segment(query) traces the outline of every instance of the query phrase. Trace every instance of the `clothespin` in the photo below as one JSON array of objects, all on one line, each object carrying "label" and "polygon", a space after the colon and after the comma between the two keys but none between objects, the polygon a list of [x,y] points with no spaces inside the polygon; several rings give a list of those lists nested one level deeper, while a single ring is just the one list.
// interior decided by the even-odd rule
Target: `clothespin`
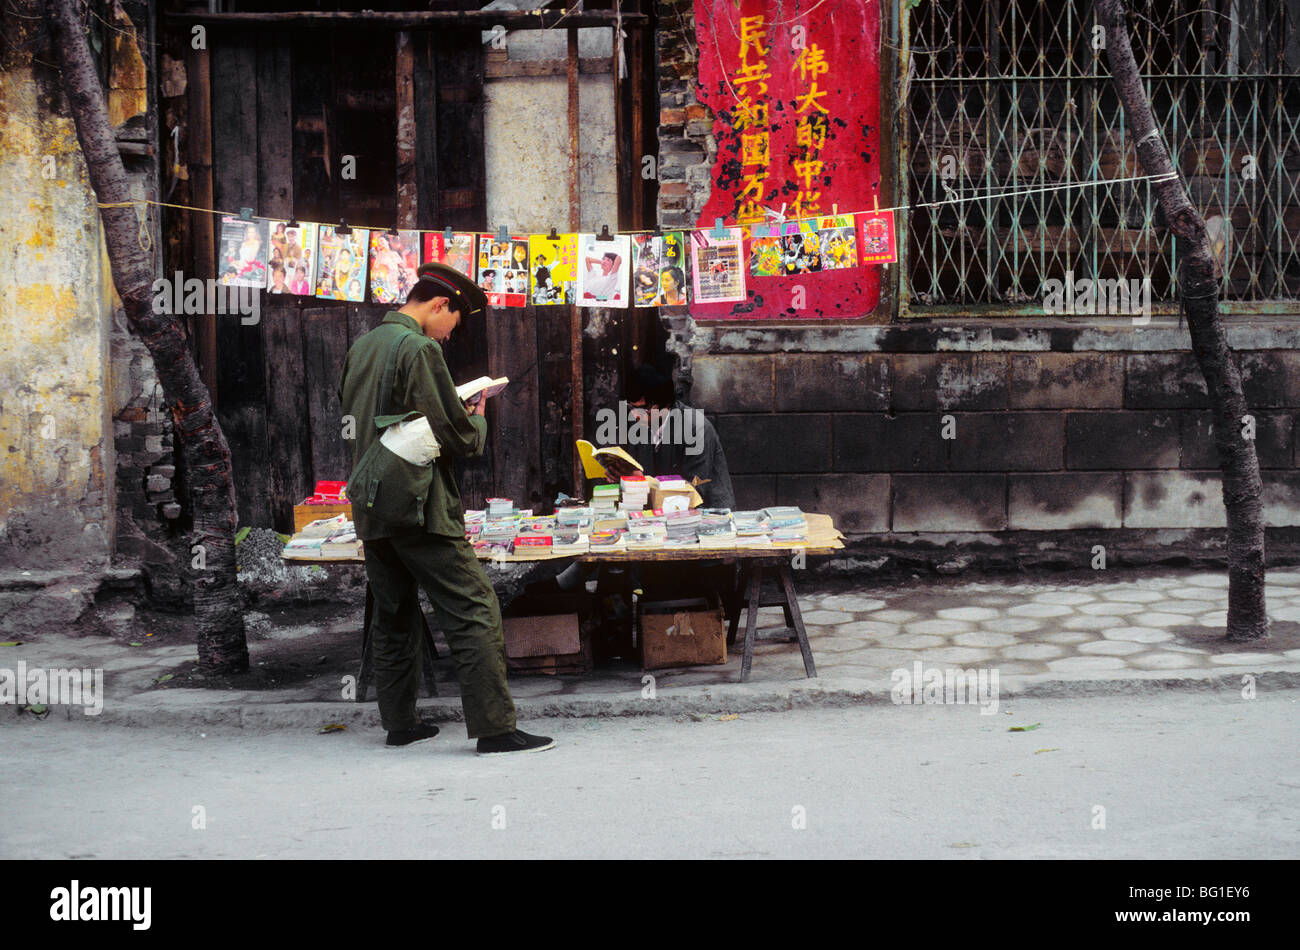
[{"label": "clothespin", "polygon": [[497,234],[497,240],[503,242],[509,239],[508,231],[505,225],[500,225]]},{"label": "clothespin", "polygon": [[838,213],[838,204],[833,202],[832,209],[832,215],[837,217]]},{"label": "clothespin", "polygon": [[453,233],[452,228],[449,226],[445,228],[443,234],[446,242],[451,242],[453,238]]},{"label": "clothespin", "polygon": [[715,224],[710,233],[713,238],[718,239],[723,239],[728,236],[728,232],[723,226],[723,219],[720,217],[715,217]]},{"label": "clothespin", "polygon": [[607,241],[613,241],[614,237],[610,232],[607,224],[603,225],[600,233],[595,240],[604,242]]},{"label": "clothespin", "polygon": [[386,232],[387,235],[396,236],[400,236],[395,224]]},{"label": "clothespin", "polygon": [[297,217],[292,217],[292,219],[286,224],[286,228],[292,229],[296,229],[302,227],[296,218]]},{"label": "clothespin", "polygon": [[251,222],[253,217],[254,209],[249,207],[241,207],[239,216],[242,221]]},{"label": "clothespin", "polygon": [[546,240],[553,241],[559,241],[559,236],[557,233],[556,229],[553,225],[546,237]]},{"label": "clothespin", "polygon": [[878,196],[873,194],[873,199],[872,197],[873,205],[873,214],[879,214],[878,201]]},{"label": "clothespin", "polygon": [[349,235],[352,233],[352,229],[347,224],[345,218],[341,218],[338,226],[335,230],[335,235]]}]

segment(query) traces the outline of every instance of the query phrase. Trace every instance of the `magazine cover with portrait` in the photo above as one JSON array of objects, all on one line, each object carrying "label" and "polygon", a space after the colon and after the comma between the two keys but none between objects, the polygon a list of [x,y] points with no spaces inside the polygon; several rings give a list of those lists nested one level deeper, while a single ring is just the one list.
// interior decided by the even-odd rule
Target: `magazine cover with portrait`
[{"label": "magazine cover with portrait", "polygon": [[681,305],[686,303],[686,270],[683,232],[667,232],[659,235],[632,235],[633,272],[632,277],[632,297],[634,306],[640,307]]},{"label": "magazine cover with portrait", "polygon": [[256,218],[246,221],[238,217],[222,217],[218,253],[218,279],[221,284],[262,289],[268,285],[269,235],[269,222],[265,219]]},{"label": "magazine cover with portrait", "polygon": [[577,293],[579,306],[629,308],[628,290],[631,267],[630,263],[631,243],[629,235],[613,235],[610,240],[601,240],[596,234],[578,234]]},{"label": "magazine cover with portrait", "polygon": [[335,226],[321,225],[319,231],[319,243],[316,296],[320,298],[364,302],[368,253],[369,230],[355,227],[346,235],[337,235]]},{"label": "magazine cover with portrait", "polygon": [[531,269],[530,298],[533,305],[548,305],[571,304],[575,298],[577,251],[577,234],[558,234],[553,238],[546,235],[530,235],[529,246]]},{"label": "magazine cover with portrait", "polygon": [[487,294],[489,306],[498,307],[522,307],[528,304],[529,268],[528,237],[519,236],[503,239],[496,235],[479,234],[479,243],[477,284]]},{"label": "magazine cover with portrait", "polygon": [[268,271],[267,292],[274,294],[314,295],[315,249],[317,225],[308,223],[289,227],[290,221],[270,219],[268,223],[270,236],[270,256]]},{"label": "magazine cover with portrait", "polygon": [[475,259],[476,234],[468,232],[453,232],[449,239],[444,232],[423,232],[423,242],[422,263],[441,263],[449,266],[473,280],[476,276]]},{"label": "magazine cover with portrait", "polygon": [[376,230],[371,232],[370,245],[370,271],[371,301],[377,303],[405,303],[407,297],[418,279],[420,233],[414,230],[403,230],[384,232]]}]

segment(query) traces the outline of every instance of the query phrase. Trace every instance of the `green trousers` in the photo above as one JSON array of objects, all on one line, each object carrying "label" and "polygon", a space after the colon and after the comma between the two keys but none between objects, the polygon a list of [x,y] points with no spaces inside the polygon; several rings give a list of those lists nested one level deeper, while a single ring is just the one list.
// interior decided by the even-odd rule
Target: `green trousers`
[{"label": "green trousers", "polygon": [[503,628],[497,596],[470,544],[464,539],[425,534],[365,541],[363,548],[368,579],[374,600],[371,628],[373,669],[383,727],[388,731],[414,728],[420,724],[416,709],[421,657],[418,589],[423,588],[433,606],[455,663],[468,735],[471,739],[509,733],[517,727],[515,709],[507,682]]}]

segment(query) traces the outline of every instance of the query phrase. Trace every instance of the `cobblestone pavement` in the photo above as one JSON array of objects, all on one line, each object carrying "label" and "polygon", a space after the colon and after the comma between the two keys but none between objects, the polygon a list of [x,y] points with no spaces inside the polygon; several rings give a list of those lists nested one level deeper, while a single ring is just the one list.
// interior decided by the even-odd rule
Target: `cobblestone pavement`
[{"label": "cobblestone pavement", "polygon": [[[1145,679],[1162,683],[1265,672],[1300,674],[1300,572],[1277,570],[1269,573],[1267,594],[1273,635],[1259,645],[1230,645],[1223,637],[1227,596],[1227,574],[1168,571],[1106,579],[919,580],[883,585],[802,582],[800,601],[819,675],[806,681],[798,646],[783,639],[758,643],[749,688],[762,690],[855,687],[861,694],[888,695],[893,671],[915,667],[997,670],[1002,686],[1049,681],[1083,685]],[[287,688],[217,690],[168,687],[157,680],[197,657],[192,643],[129,646],[107,638],[51,635],[0,653],[0,666],[13,667],[20,658],[30,667],[103,667],[108,701],[149,706],[339,703],[347,676],[356,672],[352,643],[359,645],[360,610],[345,610],[325,623],[261,625],[250,634],[250,651],[255,668],[271,645],[298,650],[309,668],[327,640],[339,645],[339,658]],[[511,688],[518,700],[612,699],[641,696],[648,680],[637,664],[616,660],[585,676],[514,676]],[[655,671],[653,683],[660,694],[699,695],[738,685],[743,629],[726,665]],[[444,650],[436,669],[442,702],[458,696],[453,667]],[[772,636],[784,625],[780,608],[762,608],[759,623]]]}]

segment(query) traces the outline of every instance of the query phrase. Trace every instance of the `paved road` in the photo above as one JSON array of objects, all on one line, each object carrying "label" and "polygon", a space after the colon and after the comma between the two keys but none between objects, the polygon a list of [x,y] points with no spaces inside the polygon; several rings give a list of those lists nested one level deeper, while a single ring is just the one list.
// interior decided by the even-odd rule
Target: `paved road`
[{"label": "paved road", "polygon": [[[631,718],[530,723],[562,743],[555,751],[497,761],[478,758],[457,723],[431,744],[403,750],[386,750],[380,733],[183,733],[60,722],[0,719],[1,857],[189,858],[260,857],[794,857],[967,858],[981,857],[1294,858],[1300,851],[1299,691],[1263,692],[1250,701],[1231,693],[1009,701],[992,717],[971,706],[879,706],[746,715],[738,720]],[[1036,724],[1039,729],[1012,734],[1008,726]],[[193,828],[200,808],[207,827]]]}]

